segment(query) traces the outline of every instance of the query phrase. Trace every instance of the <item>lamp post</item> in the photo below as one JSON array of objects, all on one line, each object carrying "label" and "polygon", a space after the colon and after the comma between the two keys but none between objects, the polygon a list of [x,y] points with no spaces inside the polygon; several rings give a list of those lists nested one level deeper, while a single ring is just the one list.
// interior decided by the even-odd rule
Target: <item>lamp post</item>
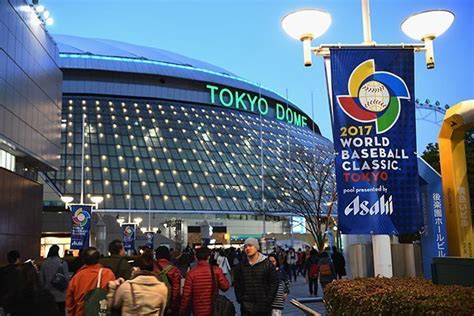
[{"label": "lamp post", "polygon": [[[282,19],[282,26],[286,33],[292,37],[303,42],[304,66],[312,66],[311,52],[323,57],[328,57],[330,54],[330,48],[339,48],[343,47],[358,48],[411,48],[416,52],[422,51],[426,52],[426,65],[428,69],[434,68],[433,40],[445,32],[450,26],[454,20],[454,14],[445,10],[439,10],[427,11],[413,15],[406,19],[401,25],[402,30],[410,37],[416,40],[420,40],[424,43],[404,44],[377,44],[372,40],[371,29],[369,0],[361,0],[362,8],[363,29],[364,39],[363,44],[323,44],[316,47],[311,47],[311,41],[319,37],[327,31],[332,22],[330,14],[324,10],[314,9],[307,9],[291,13],[286,16]],[[372,235],[375,275],[380,275],[390,277],[393,275],[391,262],[390,239],[389,235]],[[330,75],[328,75],[328,86],[330,102],[333,102],[332,97],[330,81]]]}]

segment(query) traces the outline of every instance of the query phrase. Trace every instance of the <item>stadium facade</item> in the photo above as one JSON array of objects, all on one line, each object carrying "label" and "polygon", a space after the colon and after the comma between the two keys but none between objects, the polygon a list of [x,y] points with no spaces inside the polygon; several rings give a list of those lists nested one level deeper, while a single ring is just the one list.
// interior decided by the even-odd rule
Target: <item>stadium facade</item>
[{"label": "stadium facade", "polygon": [[[119,230],[114,218],[124,216],[130,209],[134,217],[140,216],[147,222],[146,212],[150,210],[154,213],[152,227],[162,224],[171,218],[180,219],[182,233],[181,242],[192,242],[191,232],[198,232],[199,223],[205,217],[226,240],[235,240],[252,235],[260,235],[262,228],[261,216],[255,215],[263,200],[271,202],[279,188],[271,175],[291,164],[292,154],[300,148],[315,150],[323,157],[332,153],[332,143],[320,135],[319,129],[310,118],[294,104],[276,93],[215,66],[160,49],[143,47],[115,41],[55,35],[59,50],[59,64],[63,74],[63,85],[60,171],[51,176],[59,194],[73,196],[78,203],[81,184],[81,154],[83,148],[85,153],[84,186],[86,202],[94,195],[104,196],[104,200],[99,207],[106,215],[101,217],[107,224],[107,240],[119,237]],[[267,231],[284,233],[286,222],[273,218],[267,225]],[[60,231],[63,221],[50,219],[45,230]],[[85,141],[82,147],[82,118],[85,114]]]}]

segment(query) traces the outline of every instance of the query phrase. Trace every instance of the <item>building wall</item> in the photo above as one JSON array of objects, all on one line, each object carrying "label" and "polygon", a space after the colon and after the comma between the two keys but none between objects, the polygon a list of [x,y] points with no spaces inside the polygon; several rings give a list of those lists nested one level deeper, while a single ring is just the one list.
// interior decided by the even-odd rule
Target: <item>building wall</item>
[{"label": "building wall", "polygon": [[42,186],[38,183],[18,175],[1,167],[0,169],[0,265],[6,263],[6,256],[7,252],[14,249],[19,251],[22,259],[35,258],[39,256],[40,249],[42,198]]},{"label": "building wall", "polygon": [[0,1],[0,137],[2,146],[6,146],[18,156],[24,156],[39,169],[55,169],[59,167],[60,140],[60,120],[62,81],[62,74],[58,66],[58,49],[51,37],[45,30],[31,7],[23,0]]}]

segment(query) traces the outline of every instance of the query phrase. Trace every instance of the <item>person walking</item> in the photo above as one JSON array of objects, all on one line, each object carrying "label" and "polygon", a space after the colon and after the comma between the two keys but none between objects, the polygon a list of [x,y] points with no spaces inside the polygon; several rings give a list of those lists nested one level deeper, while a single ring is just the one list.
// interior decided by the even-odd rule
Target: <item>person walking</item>
[{"label": "person walking", "polygon": [[102,258],[99,261],[101,265],[108,268],[112,270],[116,278],[122,278],[126,280],[130,279],[131,275],[131,267],[127,260],[125,250],[122,241],[117,239],[109,243],[108,249],[110,256]]},{"label": "person walking", "polygon": [[335,271],[334,266],[327,252],[326,253],[325,251],[320,253],[319,257],[320,257],[318,264],[320,282],[323,290],[323,293],[327,284],[331,282],[335,279]]},{"label": "person walking", "polygon": [[270,254],[268,257],[269,261],[273,264],[278,273],[279,279],[279,284],[278,288],[277,293],[273,302],[272,303],[272,316],[281,316],[284,308],[284,303],[290,291],[290,287],[289,286],[290,282],[287,274],[284,269],[280,269],[280,267],[277,256],[276,254]]},{"label": "person walking", "polygon": [[[0,269],[0,307],[3,307],[5,309],[6,302],[5,301],[7,297],[13,288],[16,282],[16,278],[17,268],[20,264],[20,253],[16,250],[12,250],[7,253],[7,258],[8,264]],[[8,312],[7,310],[4,311]]]},{"label": "person walking", "polygon": [[6,304],[7,315],[38,315],[59,316],[60,314],[52,294],[47,290],[41,287],[39,279],[39,272],[35,262],[32,260],[28,260],[28,261],[15,267],[16,272],[15,277],[15,283],[11,289],[10,293],[7,297]]},{"label": "person walking", "polygon": [[[188,272],[185,281],[179,315],[183,316],[188,315],[189,308],[192,309],[192,314],[195,316],[212,316],[212,309],[216,286],[220,291],[226,291],[229,289],[230,285],[224,274],[220,268],[215,266],[210,265],[209,260],[212,252],[206,247],[202,247],[196,251],[196,257],[198,261],[196,266]],[[213,273],[214,277],[210,274]]]},{"label": "person walking", "polygon": [[313,249],[310,252],[310,253],[309,257],[306,263],[306,268],[308,280],[309,290],[310,295],[314,295],[317,296],[318,292],[318,285],[319,265],[318,267],[319,258],[317,250]]},{"label": "person walking", "polygon": [[52,245],[48,251],[47,258],[44,262],[41,267],[39,280],[42,286],[52,294],[57,305],[61,315],[65,315],[65,307],[66,291],[69,280],[69,272],[67,263],[59,257],[59,245]]},{"label": "person walking", "polygon": [[346,275],[345,265],[345,261],[344,257],[341,252],[339,252],[336,246],[332,247],[333,252],[331,256],[332,261],[334,265],[335,270],[337,279],[341,279],[342,277]]},{"label": "person walking", "polygon": [[297,255],[293,248],[290,248],[288,253],[287,256],[287,262],[290,280],[291,282],[291,280],[292,274],[294,278],[294,282],[296,282],[297,276]]},{"label": "person walking", "polygon": [[241,307],[241,312],[242,316],[262,316],[271,315],[272,308],[272,304],[275,298],[279,284],[279,280],[278,273],[273,265],[266,256],[259,252],[259,242],[254,238],[248,238],[244,243],[244,250],[247,256],[247,260],[245,260],[237,267],[235,275],[234,287],[237,300]]},{"label": "person walking", "polygon": [[101,273],[100,280],[101,278],[100,288],[107,289],[109,282],[115,280],[115,274],[108,268],[104,268],[99,263],[100,252],[94,247],[90,247],[82,250],[82,257],[84,264],[71,279],[66,294],[66,307],[68,316],[84,316],[84,300],[87,293],[97,287],[99,277],[99,273]]},{"label": "person walking", "polygon": [[179,271],[175,266],[171,264],[170,259],[170,250],[165,246],[160,246],[155,250],[155,254],[156,260],[154,266],[154,272],[158,275],[158,279],[167,285],[168,291],[167,301],[165,315],[177,315],[179,312],[179,308],[181,296],[181,275]]},{"label": "person walking", "polygon": [[226,257],[223,249],[219,249],[219,254],[216,261],[217,265],[222,271],[226,279],[230,282],[231,282],[231,278],[230,276],[231,272],[231,268],[228,260],[227,257]]},{"label": "person walking", "polygon": [[109,309],[116,310],[121,310],[121,315],[152,315],[163,316],[165,312],[168,293],[168,289],[164,283],[158,280],[157,276],[153,273],[154,265],[153,259],[147,256],[140,256],[135,261],[135,266],[131,274],[131,279],[126,281],[122,278],[109,282],[109,291],[107,298]]}]

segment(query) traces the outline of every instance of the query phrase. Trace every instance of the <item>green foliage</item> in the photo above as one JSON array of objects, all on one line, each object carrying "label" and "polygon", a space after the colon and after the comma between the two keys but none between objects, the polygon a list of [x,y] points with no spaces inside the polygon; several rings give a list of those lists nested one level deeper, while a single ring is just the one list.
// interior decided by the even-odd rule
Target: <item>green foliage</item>
[{"label": "green foliage", "polygon": [[470,287],[435,285],[430,281],[420,278],[378,278],[357,278],[353,280],[338,280],[327,285],[324,296],[324,301],[329,315],[337,316],[366,315],[444,315],[473,315],[474,309],[474,288]]}]

